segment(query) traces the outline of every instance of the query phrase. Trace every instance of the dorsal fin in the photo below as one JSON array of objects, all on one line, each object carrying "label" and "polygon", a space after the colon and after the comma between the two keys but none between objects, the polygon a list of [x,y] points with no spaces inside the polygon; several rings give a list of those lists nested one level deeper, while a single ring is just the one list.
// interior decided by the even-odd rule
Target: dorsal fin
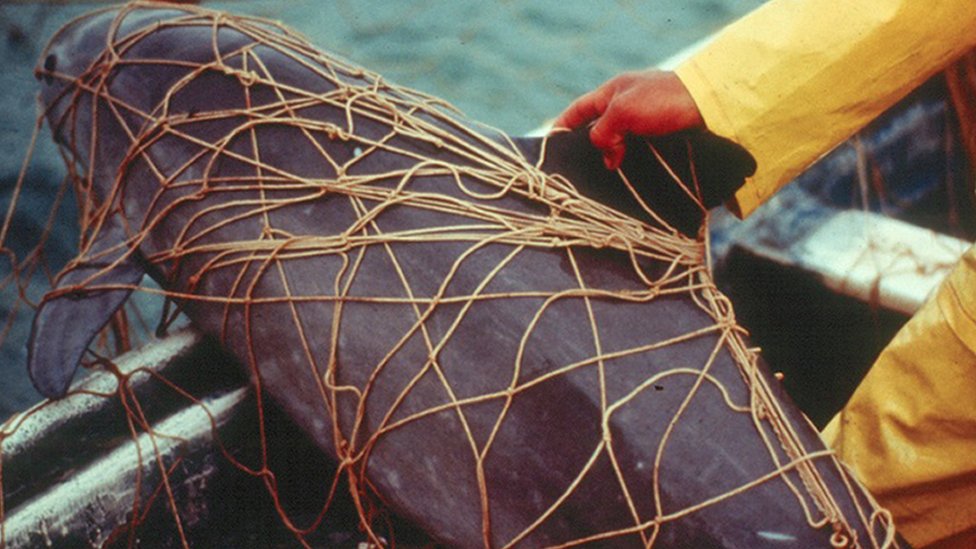
[{"label": "dorsal fin", "polygon": [[[135,254],[125,245],[125,232],[115,216],[111,216],[102,226],[85,256],[92,259],[79,261],[62,272],[55,288],[45,296],[36,313],[27,345],[29,374],[36,389],[47,398],[59,398],[65,394],[85,352],[95,337],[127,299],[133,286],[139,283],[145,271]],[[130,287],[108,289],[106,285]]]},{"label": "dorsal fin", "polygon": [[[653,146],[677,176],[689,184],[696,178],[701,189],[701,200],[706,208],[717,206],[729,198],[756,169],[755,161],[746,150],[732,142],[706,131],[689,131],[658,138],[628,138],[627,154],[620,168],[639,194],[641,199],[672,226],[688,236],[696,236],[703,219],[703,211],[676,183],[648,146]],[[590,144],[586,129],[580,129],[570,132],[560,132],[549,135],[542,169],[547,172],[561,174],[573,182],[581,193],[636,218],[648,220],[648,215],[626,188],[617,172],[609,170],[604,166],[601,153]],[[515,143],[530,160],[536,161],[541,151],[542,138],[517,138]]]}]

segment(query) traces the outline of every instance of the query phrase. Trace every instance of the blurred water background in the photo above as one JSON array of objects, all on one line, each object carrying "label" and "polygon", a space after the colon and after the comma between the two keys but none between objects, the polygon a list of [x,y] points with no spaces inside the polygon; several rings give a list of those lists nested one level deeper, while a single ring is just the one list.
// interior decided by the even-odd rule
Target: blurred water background
[{"label": "blurred water background", "polygon": [[[443,98],[474,118],[518,136],[539,127],[572,100],[620,71],[654,66],[761,4],[764,0],[452,0],[334,0],[283,0],[269,1],[203,2],[203,6],[278,19],[307,35],[317,46],[344,56],[396,82]],[[0,1],[0,210],[5,217],[36,119],[33,68],[48,38],[64,23],[81,13],[104,6],[104,2]],[[65,175],[62,162],[43,127],[4,245],[22,260],[47,224],[52,202]],[[24,347],[32,315],[28,309],[11,316],[18,301],[16,288],[8,286],[0,292],[0,322],[13,318],[0,350],[0,420],[38,400],[26,375]],[[58,212],[46,258],[57,268],[73,256],[77,240],[76,221],[69,203]],[[0,277],[8,275],[13,258],[8,253],[0,258]],[[40,283],[24,290],[35,300],[45,289]]]}]

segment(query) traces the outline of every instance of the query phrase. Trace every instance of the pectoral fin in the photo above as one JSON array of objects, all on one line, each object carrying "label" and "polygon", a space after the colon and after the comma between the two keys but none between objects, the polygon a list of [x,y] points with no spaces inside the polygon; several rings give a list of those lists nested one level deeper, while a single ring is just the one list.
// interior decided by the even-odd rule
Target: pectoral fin
[{"label": "pectoral fin", "polygon": [[[131,288],[105,288],[105,286],[133,286],[139,283],[146,271],[133,253],[128,251],[124,243],[124,231],[117,224],[107,224],[102,227],[96,240],[86,255],[92,260],[78,262],[60,275],[56,289],[46,295],[36,313],[28,343],[28,371],[35,388],[47,398],[59,398],[65,394],[84,354],[94,338],[124,303],[131,292]],[[71,292],[63,291],[75,287]]]}]

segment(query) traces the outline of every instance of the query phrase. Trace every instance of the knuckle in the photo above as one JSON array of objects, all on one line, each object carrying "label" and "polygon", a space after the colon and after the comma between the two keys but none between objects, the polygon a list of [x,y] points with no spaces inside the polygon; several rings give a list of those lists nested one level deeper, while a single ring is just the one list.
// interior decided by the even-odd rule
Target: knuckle
[{"label": "knuckle", "polygon": [[639,73],[635,71],[627,71],[618,75],[612,79],[616,87],[626,87],[630,85],[639,78]]},{"label": "knuckle", "polygon": [[607,128],[605,124],[596,124],[590,131],[590,139],[592,144],[596,147],[602,150],[611,149],[620,145],[623,141],[623,137],[611,128]]}]

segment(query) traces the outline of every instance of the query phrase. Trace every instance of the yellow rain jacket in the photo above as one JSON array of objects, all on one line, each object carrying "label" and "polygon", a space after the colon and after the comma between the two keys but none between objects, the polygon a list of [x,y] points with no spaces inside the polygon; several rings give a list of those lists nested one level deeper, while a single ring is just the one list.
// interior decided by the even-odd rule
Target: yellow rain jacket
[{"label": "yellow rain jacket", "polygon": [[[709,129],[746,147],[757,158],[758,170],[729,204],[740,215],[746,215],[814,162],[934,74],[950,65],[976,46],[976,3],[972,0],[773,0],[720,33],[714,41],[675,70],[697,102]],[[824,438],[852,468],[882,504],[892,510],[901,533],[915,546],[976,547],[976,251],[970,249],[936,294],[895,337],[841,413],[825,429]],[[968,100],[969,107],[958,110],[962,117],[976,113],[976,86],[954,86],[952,95]],[[969,57],[969,82],[976,81],[976,57]]]}]

